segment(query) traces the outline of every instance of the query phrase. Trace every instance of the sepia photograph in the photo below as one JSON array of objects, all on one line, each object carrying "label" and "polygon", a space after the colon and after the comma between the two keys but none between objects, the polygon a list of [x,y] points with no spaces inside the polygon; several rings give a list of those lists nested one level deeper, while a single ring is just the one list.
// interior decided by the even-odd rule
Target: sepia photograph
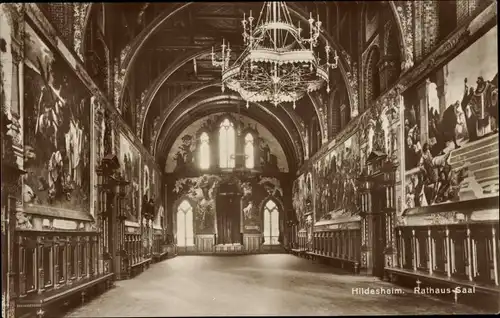
[{"label": "sepia photograph", "polygon": [[243,1],[63,3],[0,3],[1,245],[2,318],[257,316],[338,316],[479,315],[500,313],[500,259],[498,59],[497,1],[491,0],[349,1]]}]

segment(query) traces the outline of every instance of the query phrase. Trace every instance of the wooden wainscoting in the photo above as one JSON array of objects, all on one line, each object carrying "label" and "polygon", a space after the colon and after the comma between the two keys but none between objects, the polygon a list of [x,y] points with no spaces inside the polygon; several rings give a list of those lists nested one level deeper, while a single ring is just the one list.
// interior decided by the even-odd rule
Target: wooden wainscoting
[{"label": "wooden wainscoting", "polygon": [[34,231],[29,230],[16,232],[16,240],[15,261],[15,268],[18,273],[16,291],[18,298],[16,302],[16,316],[21,317],[27,315],[42,317],[45,312],[61,311],[65,305],[76,302],[83,303],[90,297],[110,287],[113,280],[114,274],[105,272],[103,268],[99,268],[99,236],[98,232],[70,231]]},{"label": "wooden wainscoting", "polygon": [[206,253],[213,253],[214,251],[214,241],[215,239],[213,234],[200,234],[196,236],[195,242],[196,246],[196,252],[205,254]]},{"label": "wooden wainscoting", "polygon": [[243,238],[244,252],[247,253],[260,253],[261,251],[262,238],[261,234],[243,234]]}]

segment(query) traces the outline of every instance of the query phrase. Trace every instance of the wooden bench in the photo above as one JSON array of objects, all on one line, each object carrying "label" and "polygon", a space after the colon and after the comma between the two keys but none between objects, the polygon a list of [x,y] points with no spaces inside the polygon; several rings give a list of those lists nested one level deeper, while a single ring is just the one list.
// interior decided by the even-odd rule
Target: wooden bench
[{"label": "wooden bench", "polygon": [[146,258],[148,259],[144,259],[136,263],[131,265],[130,269],[131,273],[131,277],[133,277],[140,273],[144,272],[147,268],[148,269],[152,261],[152,258]]},{"label": "wooden bench", "polygon": [[60,309],[62,303],[69,303],[74,297],[80,297],[81,304],[84,304],[87,296],[91,297],[99,292],[111,288],[114,277],[114,273],[112,273],[86,278],[84,278],[72,284],[56,289],[52,289],[46,292],[39,294],[31,294],[17,299],[16,304],[16,316],[19,317],[28,315],[42,318],[46,312],[51,310],[49,309],[57,304]]},{"label": "wooden bench", "polygon": [[[498,300],[500,296],[500,286],[483,284],[467,280],[454,277],[449,277],[439,274],[431,274],[409,269],[393,268],[386,268],[385,270],[387,275],[392,282],[402,285],[406,285],[411,288],[419,287],[424,290],[426,287],[439,288],[451,288],[452,290],[448,295],[442,295],[453,299],[455,303],[460,302],[461,299],[467,299],[466,303],[477,306],[484,307],[485,304],[489,303],[495,307],[493,309],[498,310]],[[464,292],[455,292],[453,291],[457,287]],[[471,294],[465,291],[474,291]]]},{"label": "wooden bench", "polygon": [[168,251],[162,251],[164,252],[157,253],[153,253],[153,261],[155,262],[159,262],[163,260],[168,258]]}]

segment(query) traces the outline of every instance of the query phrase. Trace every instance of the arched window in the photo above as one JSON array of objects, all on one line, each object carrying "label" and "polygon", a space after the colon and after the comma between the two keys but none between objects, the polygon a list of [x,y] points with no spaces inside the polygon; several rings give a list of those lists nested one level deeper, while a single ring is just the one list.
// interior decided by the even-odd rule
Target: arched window
[{"label": "arched window", "polygon": [[279,244],[278,240],[279,234],[279,212],[278,207],[274,201],[270,200],[265,203],[264,209],[264,244],[271,245],[275,245]]},{"label": "arched window", "polygon": [[193,246],[194,244],[193,216],[193,211],[192,207],[188,201],[184,199],[178,207],[177,216],[177,246],[183,247],[188,246]]},{"label": "arched window", "polygon": [[144,166],[144,178],[143,183],[144,195],[146,195],[149,200],[150,197],[150,181],[149,170],[148,166]]},{"label": "arched window", "polygon": [[251,133],[247,133],[245,137],[245,145],[244,149],[245,155],[245,167],[248,169],[253,169],[255,165],[254,150],[254,139],[252,134]]},{"label": "arched window", "polygon": [[226,118],[220,125],[219,134],[219,166],[222,168],[234,168],[235,164],[235,131],[233,123]]},{"label": "arched window", "polygon": [[199,165],[200,169],[208,169],[210,166],[210,152],[209,137],[207,133],[203,132],[200,136],[199,160]]}]

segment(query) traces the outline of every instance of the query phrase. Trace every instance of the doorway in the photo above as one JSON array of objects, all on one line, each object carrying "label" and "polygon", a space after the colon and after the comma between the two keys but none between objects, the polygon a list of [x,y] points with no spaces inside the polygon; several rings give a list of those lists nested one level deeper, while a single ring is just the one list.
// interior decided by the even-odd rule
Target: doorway
[{"label": "doorway", "polygon": [[234,193],[219,193],[216,203],[217,215],[217,244],[228,244],[241,243],[240,222],[241,222],[240,209],[240,196]]}]

